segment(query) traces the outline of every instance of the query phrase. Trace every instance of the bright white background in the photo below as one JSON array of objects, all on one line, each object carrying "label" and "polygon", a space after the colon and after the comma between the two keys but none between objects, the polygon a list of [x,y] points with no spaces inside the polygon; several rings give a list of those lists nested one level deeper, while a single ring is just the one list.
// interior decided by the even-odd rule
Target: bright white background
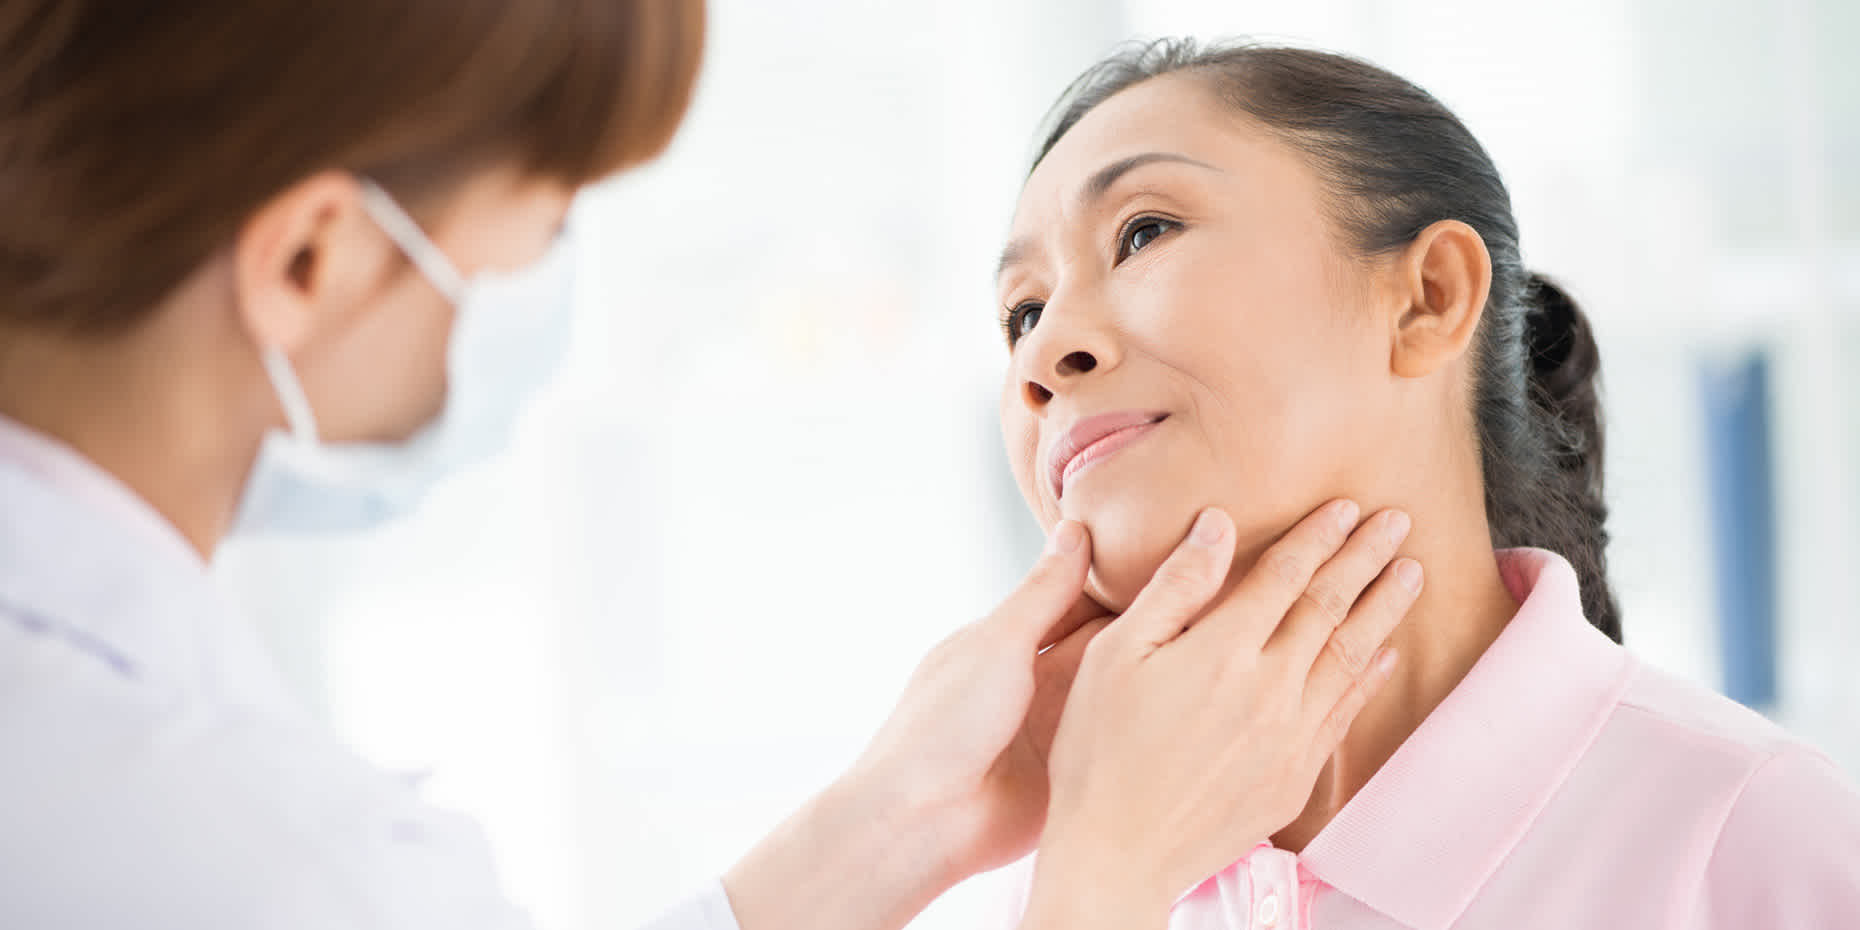
[{"label": "bright white background", "polygon": [[[478,814],[495,842],[511,891],[550,930],[629,927],[724,867],[854,756],[927,646],[993,604],[1040,543],[1007,477],[992,412],[1002,363],[989,277],[1041,112],[1071,77],[1122,38],[1182,33],[1280,38],[1363,54],[1426,86],[1458,111],[1493,152],[1514,193],[1528,263],[1566,280],[1595,318],[1605,358],[1615,579],[1632,648],[1654,663],[1709,684],[1718,682],[1697,366],[1759,344],[1775,350],[1782,576],[1782,720],[1860,773],[1860,630],[1852,595],[1860,489],[1860,180],[1837,166],[1860,163],[1860,8],[1843,0],[1581,0],[1531,5],[1475,0],[924,0],[714,0],[707,66],[691,120],[665,160],[584,198],[579,336],[572,361],[507,456],[444,487],[416,520],[357,543],[255,545],[227,553],[222,570],[269,634],[292,681],[362,753],[393,768],[432,768],[435,799]],[[993,891],[967,887],[920,919],[919,927],[971,927]]]}]

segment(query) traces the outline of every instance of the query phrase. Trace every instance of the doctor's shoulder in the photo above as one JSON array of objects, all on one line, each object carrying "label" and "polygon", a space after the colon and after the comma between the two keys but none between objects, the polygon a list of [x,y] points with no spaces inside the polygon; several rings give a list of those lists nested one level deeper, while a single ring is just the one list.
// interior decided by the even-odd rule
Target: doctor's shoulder
[{"label": "doctor's shoulder", "polygon": [[501,893],[486,843],[469,820],[425,805],[410,785],[364,763],[316,729],[136,678],[116,655],[57,623],[0,600],[0,926],[81,928],[316,927],[423,927],[442,914],[452,927],[527,927]]}]

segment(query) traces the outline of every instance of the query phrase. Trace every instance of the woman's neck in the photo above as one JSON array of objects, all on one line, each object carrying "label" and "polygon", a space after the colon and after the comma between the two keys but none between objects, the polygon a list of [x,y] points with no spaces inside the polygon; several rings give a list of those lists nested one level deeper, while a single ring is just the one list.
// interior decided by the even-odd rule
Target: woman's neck
[{"label": "woman's neck", "polygon": [[178,306],[165,308],[129,334],[108,338],[69,337],[33,331],[7,332],[0,341],[0,413],[67,445],[125,485],[179,531],[205,561],[231,526],[261,436],[263,410],[254,411],[246,392],[229,383],[227,359],[239,349],[237,338],[202,339],[201,322],[178,319],[197,308]]},{"label": "woman's neck", "polygon": [[1395,502],[1414,516],[1414,529],[1401,554],[1417,559],[1426,571],[1424,592],[1386,644],[1398,650],[1401,659],[1389,680],[1358,716],[1347,735],[1320,772],[1307,805],[1299,817],[1272,837],[1275,846],[1300,853],[1364,786],[1459,683],[1503,630],[1519,607],[1502,580],[1489,538],[1482,497],[1475,488],[1473,494],[1443,495],[1425,502]]}]

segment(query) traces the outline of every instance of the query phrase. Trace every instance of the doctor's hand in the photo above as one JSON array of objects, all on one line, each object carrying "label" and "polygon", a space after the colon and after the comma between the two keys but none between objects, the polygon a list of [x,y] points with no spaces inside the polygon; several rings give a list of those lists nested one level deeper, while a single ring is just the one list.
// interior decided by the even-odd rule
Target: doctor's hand
[{"label": "doctor's hand", "polygon": [[1379,648],[1414,603],[1422,583],[1418,562],[1393,559],[1410,526],[1405,514],[1385,510],[1358,526],[1356,505],[1336,500],[1303,520],[1266,551],[1238,582],[1227,585],[1235,550],[1235,526],[1217,509],[1200,514],[1187,544],[1173,553],[1118,621],[1093,640],[1077,673],[1051,752],[1051,803],[1023,928],[1162,927],[1177,896],[1240,858],[1303,811],[1323,765],[1392,668],[1394,653]]},{"label": "doctor's hand", "polygon": [[988,616],[961,629],[935,647],[919,665],[894,710],[850,776],[885,788],[902,809],[921,811],[932,853],[942,860],[943,881],[950,885],[980,872],[1007,865],[1032,851],[1043,826],[1048,799],[1046,760],[1072,679],[1091,639],[1109,623],[1109,613],[1083,593],[1091,561],[1089,536],[1081,524],[1067,520],[1055,527],[1044,553],[1016,590]]},{"label": "doctor's hand", "polygon": [[[805,925],[816,930],[889,930],[900,927],[943,891],[971,875],[1012,862],[1034,849],[1049,801],[1045,760],[1072,678],[1089,642],[1109,622],[1104,610],[1082,594],[1090,564],[1090,542],[1082,525],[1069,521],[1057,526],[1044,553],[1024,580],[991,614],[956,631],[923,658],[886,723],[848,773],[776,831],[726,877],[725,884],[743,930]],[[804,869],[794,856],[798,849],[811,858]]]}]

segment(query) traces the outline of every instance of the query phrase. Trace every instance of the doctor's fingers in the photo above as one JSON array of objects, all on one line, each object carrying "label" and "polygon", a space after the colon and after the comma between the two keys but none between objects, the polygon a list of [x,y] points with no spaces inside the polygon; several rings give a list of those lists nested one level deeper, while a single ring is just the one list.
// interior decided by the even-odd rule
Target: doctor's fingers
[{"label": "doctor's fingers", "polygon": [[1069,634],[1088,620],[1105,612],[1081,596],[1090,564],[1091,543],[1085,528],[1078,521],[1064,520],[1053,527],[1046,548],[1022,582],[980,625],[996,631],[1021,645],[1030,653]]},{"label": "doctor's fingers", "polygon": [[1199,515],[1184,541],[1168,556],[1108,634],[1107,644],[1116,643],[1145,657],[1183,634],[1184,630],[1193,625],[1223,585],[1231,567],[1237,537],[1232,520],[1224,511],[1210,507]]},{"label": "doctor's fingers", "polygon": [[1365,674],[1349,682],[1342,696],[1334,702],[1318,723],[1309,747],[1308,767],[1314,776],[1323,763],[1335,753],[1359,713],[1387,682],[1398,660],[1397,652],[1390,647],[1378,651]]},{"label": "doctor's fingers", "polygon": [[[1386,568],[1352,609],[1348,617],[1324,642],[1304,682],[1306,713],[1330,714],[1319,734],[1320,743],[1335,726],[1349,727],[1347,718],[1354,718],[1353,702],[1367,697],[1374,689],[1363,689],[1364,683],[1378,684],[1378,674],[1387,675],[1379,664],[1394,657],[1392,651],[1380,648],[1415,603],[1424,584],[1420,564],[1411,559],[1402,559]],[[1341,740],[1342,729],[1334,735]]]},{"label": "doctor's fingers", "polygon": [[1263,552],[1231,591],[1189,630],[1181,635],[1184,642],[1197,641],[1212,654],[1255,657],[1292,610],[1303,601],[1318,572],[1344,547],[1356,525],[1359,507],[1350,500],[1334,500],[1309,514]]},{"label": "doctor's fingers", "polygon": [[[1411,519],[1398,509],[1383,510],[1358,526],[1338,553],[1318,569],[1308,585],[1267,642],[1264,650],[1283,659],[1298,674],[1307,674],[1321,649],[1351,646],[1350,642],[1332,642],[1332,636],[1350,615],[1367,588],[1385,571],[1410,533]],[[1359,658],[1367,661],[1367,652]]]}]

